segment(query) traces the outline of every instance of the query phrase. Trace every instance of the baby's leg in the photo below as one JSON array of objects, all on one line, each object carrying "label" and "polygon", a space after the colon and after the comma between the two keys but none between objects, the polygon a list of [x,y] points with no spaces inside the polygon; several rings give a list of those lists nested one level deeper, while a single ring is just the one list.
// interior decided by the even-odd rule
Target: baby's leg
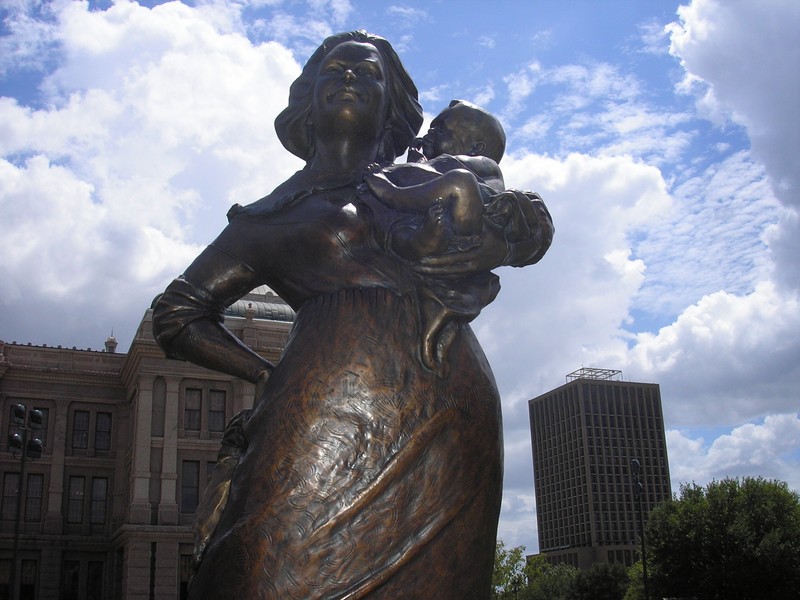
[{"label": "baby's leg", "polygon": [[427,211],[435,200],[440,199],[445,207],[455,235],[466,236],[479,234],[482,230],[483,202],[479,186],[475,175],[466,169],[454,169],[425,182],[405,187],[397,187],[378,169],[372,169],[364,175],[364,180],[379,200],[393,208],[415,212]]},{"label": "baby's leg", "polygon": [[404,197],[401,189],[394,185],[385,175],[377,165],[370,165],[369,169],[364,175],[364,180],[370,189],[378,199],[391,207],[400,209],[404,208],[403,203]]},{"label": "baby's leg", "polygon": [[483,222],[483,201],[477,179],[473,173],[465,169],[456,169],[445,172],[441,177],[416,187],[427,186],[427,192],[442,199],[452,223],[453,233],[460,236],[468,236],[481,233]]},{"label": "baby's leg", "polygon": [[435,201],[428,210],[425,220],[418,228],[397,229],[392,237],[392,246],[399,255],[407,259],[414,260],[444,252],[448,244],[448,239],[444,222],[444,209],[440,201]]}]

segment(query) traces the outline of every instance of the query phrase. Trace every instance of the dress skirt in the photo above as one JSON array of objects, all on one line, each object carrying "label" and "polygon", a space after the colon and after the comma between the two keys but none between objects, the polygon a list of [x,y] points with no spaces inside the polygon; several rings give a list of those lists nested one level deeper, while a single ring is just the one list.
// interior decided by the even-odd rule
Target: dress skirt
[{"label": "dress skirt", "polygon": [[234,472],[228,503],[189,591],[192,600],[275,600],[392,599],[456,600],[489,598],[502,484],[502,433],[499,398],[491,370],[468,324],[455,325],[455,336],[447,354],[450,375],[444,378],[423,366],[420,359],[420,312],[414,295],[401,296],[381,287],[342,290],[307,301],[301,306],[283,355],[256,401],[245,430],[248,446]]}]

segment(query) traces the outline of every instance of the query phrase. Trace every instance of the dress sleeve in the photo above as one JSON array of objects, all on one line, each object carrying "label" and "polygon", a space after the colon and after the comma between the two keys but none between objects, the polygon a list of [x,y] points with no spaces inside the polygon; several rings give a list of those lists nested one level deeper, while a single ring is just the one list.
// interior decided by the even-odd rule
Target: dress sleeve
[{"label": "dress sleeve", "polygon": [[153,331],[156,341],[169,358],[187,360],[178,346],[174,343],[179,334],[194,322],[203,320],[221,324],[225,308],[258,285],[254,270],[248,265],[212,244],[196,259],[183,275],[175,279],[155,302],[153,312]]}]

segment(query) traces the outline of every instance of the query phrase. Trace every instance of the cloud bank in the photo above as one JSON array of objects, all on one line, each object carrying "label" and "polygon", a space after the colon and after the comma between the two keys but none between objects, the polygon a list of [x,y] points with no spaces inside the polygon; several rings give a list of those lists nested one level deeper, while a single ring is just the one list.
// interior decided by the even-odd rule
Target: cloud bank
[{"label": "cloud bank", "polygon": [[[501,534],[508,544],[537,547],[527,400],[562,383],[565,374],[583,365],[622,369],[626,379],[661,383],[673,482],[752,474],[780,477],[798,490],[800,466],[797,405],[800,386],[800,240],[798,210],[800,77],[797,71],[800,4],[789,0],[760,3],[696,0],[678,10],[674,23],[642,23],[639,51],[660,59],[675,81],[668,101],[655,99],[651,83],[625,65],[599,59],[555,63],[524,56],[509,62],[506,72],[460,86],[442,71],[429,87],[420,87],[427,112],[432,115],[455,96],[493,105],[509,131],[509,151],[501,166],[509,186],[541,192],[553,214],[557,233],[552,249],[539,265],[525,269],[501,268],[503,291],[473,324],[496,373],[504,403],[507,467]],[[366,7],[340,0],[299,4],[296,13],[280,2],[204,2],[192,7],[174,1],[149,8],[124,0],[100,11],[78,2],[8,4],[0,46],[0,206],[3,259],[0,263],[0,339],[99,348],[112,329],[124,350],[149,302],[222,228],[228,206],[261,198],[301,165],[279,145],[272,126],[305,55],[331,31],[362,27]],[[412,57],[427,50],[422,39],[407,36],[411,22],[438,25],[435,5],[425,10],[391,7],[375,14],[397,24],[398,45]],[[737,148],[711,141],[720,130],[750,141]],[[476,38],[482,52],[498,52],[500,37]],[[35,78],[35,90],[12,83]],[[548,28],[548,46],[561,43]]]}]

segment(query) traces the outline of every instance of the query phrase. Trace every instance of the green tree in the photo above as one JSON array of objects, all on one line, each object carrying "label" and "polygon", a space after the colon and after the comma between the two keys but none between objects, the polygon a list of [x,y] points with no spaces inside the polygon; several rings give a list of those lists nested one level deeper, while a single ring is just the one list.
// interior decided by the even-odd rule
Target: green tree
[{"label": "green tree", "polygon": [[566,564],[552,565],[540,554],[536,558],[541,557],[542,561],[541,568],[530,571],[527,585],[519,600],[572,600],[572,589],[576,578],[579,572],[577,568]]},{"label": "green tree", "polygon": [[507,549],[501,540],[497,540],[492,583],[492,600],[516,600],[520,591],[527,586],[527,578],[525,572],[525,545]]},{"label": "green tree", "polygon": [[628,581],[627,570],[621,564],[615,563],[600,562],[594,564],[587,570],[578,572],[573,584],[571,600],[622,600],[626,592]]},{"label": "green tree", "polygon": [[757,478],[732,479],[728,478],[702,487],[695,484],[682,485],[679,498],[662,503],[650,513],[647,526],[648,568],[651,597],[695,597],[699,600],[768,600],[796,597],[800,586],[800,503],[797,493],[790,490],[785,483]]},{"label": "green tree", "polygon": [[641,560],[639,560],[628,569],[628,586],[623,600],[645,600],[643,578],[643,566]]}]

